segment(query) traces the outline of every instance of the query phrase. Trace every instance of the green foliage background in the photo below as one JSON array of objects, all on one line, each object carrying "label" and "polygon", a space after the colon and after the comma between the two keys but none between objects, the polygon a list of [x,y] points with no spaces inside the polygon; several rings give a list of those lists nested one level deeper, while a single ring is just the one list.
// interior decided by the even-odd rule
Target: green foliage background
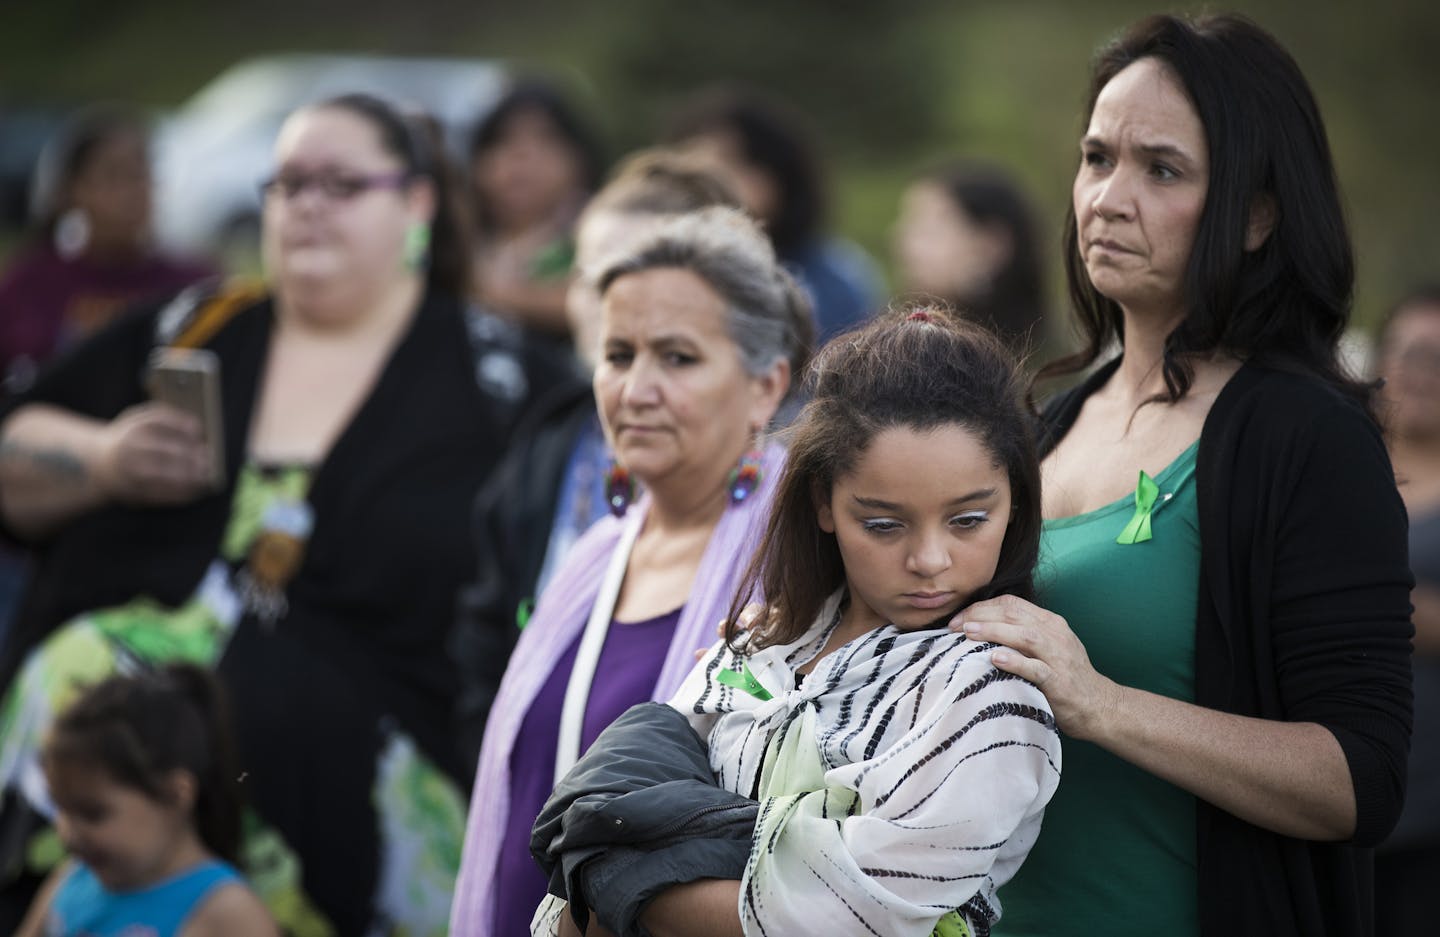
[{"label": "green foliage background", "polygon": [[[615,155],[653,139],[670,107],[701,83],[734,78],[771,89],[807,113],[826,153],[834,189],[834,226],[888,262],[888,231],[906,178],[941,159],[961,155],[995,160],[1010,166],[1029,187],[1052,238],[1052,289],[1061,296],[1056,246],[1073,168],[1086,67],[1094,48],[1137,17],[1164,9],[1189,12],[1221,6],[1186,4],[1165,8],[1132,0],[983,2],[824,0],[369,0],[306,2],[300,0],[0,0],[0,100],[125,101],[157,108],[174,107],[225,67],[249,55],[281,51],[357,51],[481,56],[509,60],[519,69],[554,72],[570,83],[604,130]],[[1242,0],[1231,7],[1251,15],[1285,42],[1311,79],[1326,117],[1361,259],[1357,314],[1372,323],[1392,297],[1418,279],[1440,277],[1440,173],[1436,167],[1440,144],[1440,4],[1398,0],[1337,4]]]}]

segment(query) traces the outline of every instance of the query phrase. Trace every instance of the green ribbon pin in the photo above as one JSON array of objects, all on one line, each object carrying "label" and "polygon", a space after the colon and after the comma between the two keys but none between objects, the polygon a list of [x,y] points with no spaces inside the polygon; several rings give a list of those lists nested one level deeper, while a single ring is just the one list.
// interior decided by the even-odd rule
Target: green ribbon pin
[{"label": "green ribbon pin", "polygon": [[762,701],[768,701],[774,697],[762,686],[750,670],[747,664],[742,664],[743,670],[739,673],[728,670],[722,670],[715,677],[716,681],[722,684],[742,691]]},{"label": "green ribbon pin", "polygon": [[1142,469],[1140,473],[1135,493],[1136,511],[1115,541],[1122,545],[1130,545],[1151,540],[1152,536],[1151,516],[1159,496],[1159,487]]}]

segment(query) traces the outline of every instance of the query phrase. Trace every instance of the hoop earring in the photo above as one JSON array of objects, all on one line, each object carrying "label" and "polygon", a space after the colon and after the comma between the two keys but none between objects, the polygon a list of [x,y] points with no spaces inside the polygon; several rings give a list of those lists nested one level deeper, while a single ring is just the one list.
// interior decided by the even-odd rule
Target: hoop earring
[{"label": "hoop earring", "polygon": [[762,454],[757,447],[749,450],[742,456],[739,463],[730,473],[727,480],[727,491],[731,505],[742,504],[758,487],[762,478]]},{"label": "hoop earring", "polygon": [[615,517],[622,517],[635,497],[635,484],[629,472],[623,465],[612,459],[604,477],[604,495],[610,511]]},{"label": "hoop earring", "polygon": [[62,257],[68,260],[73,259],[82,253],[88,245],[92,231],[89,217],[81,208],[71,208],[63,213],[56,222],[52,235],[55,249]]}]

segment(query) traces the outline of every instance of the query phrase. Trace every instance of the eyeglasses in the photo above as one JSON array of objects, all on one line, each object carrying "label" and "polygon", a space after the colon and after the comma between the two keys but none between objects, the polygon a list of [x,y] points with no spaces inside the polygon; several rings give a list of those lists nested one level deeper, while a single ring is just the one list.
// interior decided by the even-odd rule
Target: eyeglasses
[{"label": "eyeglasses", "polygon": [[290,200],[312,186],[325,198],[332,201],[347,201],[373,189],[401,189],[411,180],[410,173],[399,172],[363,175],[328,172],[315,174],[295,173],[278,174],[261,182],[260,187],[262,198],[274,195]]}]

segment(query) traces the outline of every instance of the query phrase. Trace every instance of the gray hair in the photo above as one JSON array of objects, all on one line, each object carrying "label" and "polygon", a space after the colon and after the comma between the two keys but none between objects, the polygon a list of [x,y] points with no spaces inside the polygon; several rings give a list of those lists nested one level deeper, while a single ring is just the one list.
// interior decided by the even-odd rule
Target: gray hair
[{"label": "gray hair", "polygon": [[752,219],[733,207],[714,206],[659,220],[641,236],[626,244],[623,254],[602,264],[595,283],[601,296],[621,277],[651,269],[672,268],[687,270],[698,276],[725,300],[728,333],[738,347],[744,369],[753,376],[764,375],[780,358],[790,362],[792,377],[797,378],[809,358],[815,327],[810,301],[791,275],[779,264],[769,239]]}]

